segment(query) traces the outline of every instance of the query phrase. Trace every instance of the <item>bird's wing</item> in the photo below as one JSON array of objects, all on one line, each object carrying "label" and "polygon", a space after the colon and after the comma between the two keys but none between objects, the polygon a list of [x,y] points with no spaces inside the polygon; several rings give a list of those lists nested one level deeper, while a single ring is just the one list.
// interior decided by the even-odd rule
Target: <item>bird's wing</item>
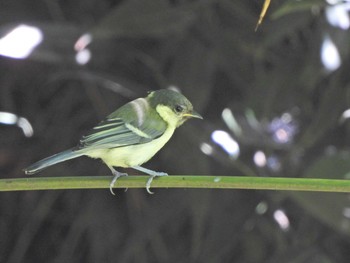
[{"label": "bird's wing", "polygon": [[[115,112],[109,116],[81,139],[78,147],[81,149],[101,149],[112,148],[145,143],[149,142],[161,136],[165,131],[167,127],[166,123],[161,119],[157,113],[149,114],[140,122],[135,113],[126,111],[124,110]],[[126,115],[125,112],[129,112]]]}]

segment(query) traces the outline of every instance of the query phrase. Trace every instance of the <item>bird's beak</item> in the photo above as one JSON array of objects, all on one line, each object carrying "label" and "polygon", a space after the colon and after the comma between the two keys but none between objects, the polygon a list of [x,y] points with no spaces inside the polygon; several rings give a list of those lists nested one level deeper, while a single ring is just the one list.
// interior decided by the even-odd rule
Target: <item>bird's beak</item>
[{"label": "bird's beak", "polygon": [[203,117],[198,113],[194,111],[190,112],[192,113],[186,113],[182,115],[185,117],[194,118],[203,119]]}]

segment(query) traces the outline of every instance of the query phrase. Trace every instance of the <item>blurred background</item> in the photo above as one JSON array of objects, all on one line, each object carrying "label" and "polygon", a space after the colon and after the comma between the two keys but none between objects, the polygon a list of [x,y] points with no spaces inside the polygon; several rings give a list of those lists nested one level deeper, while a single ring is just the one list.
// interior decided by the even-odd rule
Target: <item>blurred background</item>
[{"label": "blurred background", "polygon": [[[350,88],[350,0],[273,0],[262,25],[254,31],[264,1],[260,0],[147,1],[81,0],[74,1],[6,0],[0,2],[0,178],[25,178],[22,169],[35,161],[76,145],[80,137],[112,111],[132,99],[145,96],[149,90],[174,87],[186,95],[205,119],[189,121],[177,131],[170,142],[145,167],[170,174],[284,177],[350,178]],[[258,262],[319,263],[350,262],[350,200],[348,194],[237,190],[154,189],[155,195],[150,195],[143,189],[118,189],[113,197],[108,190],[80,190],[17,192],[0,193],[0,262]],[[35,176],[94,176],[111,174],[102,162],[83,157],[54,166]],[[128,174],[140,174],[131,169]]]}]

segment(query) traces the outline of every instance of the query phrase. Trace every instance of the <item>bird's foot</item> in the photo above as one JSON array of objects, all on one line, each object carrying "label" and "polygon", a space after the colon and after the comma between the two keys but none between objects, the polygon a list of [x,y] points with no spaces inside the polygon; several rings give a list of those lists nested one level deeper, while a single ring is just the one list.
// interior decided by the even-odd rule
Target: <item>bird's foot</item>
[{"label": "bird's foot", "polygon": [[115,184],[118,179],[119,178],[124,176],[128,176],[128,174],[126,173],[121,173],[113,169],[112,172],[114,176],[110,184],[110,191],[112,195],[116,195],[115,194],[113,190],[113,188]]},{"label": "bird's foot", "polygon": [[146,189],[149,194],[155,194],[151,191],[150,190],[151,184],[153,180],[154,177],[167,176],[168,176],[168,174],[163,172],[152,172],[154,173],[150,174],[150,176],[148,180],[147,181],[146,185]]}]

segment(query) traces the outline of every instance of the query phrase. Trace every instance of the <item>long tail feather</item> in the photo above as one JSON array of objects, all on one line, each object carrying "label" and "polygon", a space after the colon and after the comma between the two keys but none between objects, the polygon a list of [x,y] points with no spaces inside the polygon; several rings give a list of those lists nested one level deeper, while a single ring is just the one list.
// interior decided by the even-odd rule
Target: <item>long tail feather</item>
[{"label": "long tail feather", "polygon": [[70,149],[65,151],[64,151],[54,155],[46,158],[35,163],[24,169],[25,173],[30,175],[39,172],[44,169],[55,164],[68,160],[81,156],[83,156],[81,152],[74,151],[74,149]]}]

